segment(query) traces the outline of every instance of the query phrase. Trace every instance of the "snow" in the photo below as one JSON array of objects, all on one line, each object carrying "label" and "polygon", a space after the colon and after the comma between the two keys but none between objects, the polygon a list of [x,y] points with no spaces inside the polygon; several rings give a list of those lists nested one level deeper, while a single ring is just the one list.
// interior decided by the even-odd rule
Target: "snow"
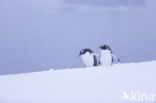
[{"label": "snow", "polygon": [[120,64],[116,64],[112,66],[104,67],[100,66],[96,67],[84,68],[71,69],[55,70],[51,69],[48,71],[20,74],[8,75],[0,76],[0,103],[123,103],[129,103],[129,100],[122,100],[122,93],[128,93],[132,91],[136,92],[149,93],[156,94],[156,85],[155,81],[156,77],[155,73],[156,71],[156,61],[151,61],[149,62]]}]

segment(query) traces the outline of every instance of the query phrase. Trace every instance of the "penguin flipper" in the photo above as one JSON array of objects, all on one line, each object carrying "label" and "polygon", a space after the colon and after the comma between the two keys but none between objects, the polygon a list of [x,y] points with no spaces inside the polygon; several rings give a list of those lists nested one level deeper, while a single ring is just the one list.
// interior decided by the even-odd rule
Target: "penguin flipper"
[{"label": "penguin flipper", "polygon": [[97,66],[98,66],[97,60],[95,55],[94,57],[94,64],[92,65]]},{"label": "penguin flipper", "polygon": [[118,57],[118,63],[120,63],[120,59]]},{"label": "penguin flipper", "polygon": [[113,55],[112,57],[112,61],[111,65],[113,65],[114,60],[113,59]]},{"label": "penguin flipper", "polygon": [[120,59],[113,53],[112,52],[112,57],[116,59],[117,59],[117,63],[120,63]]}]

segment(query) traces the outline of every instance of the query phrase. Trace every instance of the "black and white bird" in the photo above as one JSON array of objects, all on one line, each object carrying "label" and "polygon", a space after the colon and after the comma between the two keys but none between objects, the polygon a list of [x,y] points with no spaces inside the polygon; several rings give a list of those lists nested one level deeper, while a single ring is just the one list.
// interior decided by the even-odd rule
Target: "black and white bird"
[{"label": "black and white bird", "polygon": [[101,47],[100,45],[101,53],[100,60],[100,64],[103,66],[111,66],[113,63],[114,59],[117,59],[117,63],[120,62],[119,58],[112,52],[111,48],[107,45],[102,45]]},{"label": "black and white bird", "polygon": [[97,60],[97,59],[94,53],[91,49],[87,48],[81,50],[79,55],[82,59],[84,63],[87,67],[96,66],[98,65]]}]

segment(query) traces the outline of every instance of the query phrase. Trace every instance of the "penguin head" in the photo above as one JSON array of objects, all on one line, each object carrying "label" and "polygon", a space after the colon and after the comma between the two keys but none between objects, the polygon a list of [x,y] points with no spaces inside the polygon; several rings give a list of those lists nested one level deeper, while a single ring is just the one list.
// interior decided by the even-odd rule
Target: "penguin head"
[{"label": "penguin head", "polygon": [[110,47],[107,45],[103,45],[99,47],[101,50],[107,50],[112,51]]},{"label": "penguin head", "polygon": [[91,54],[92,53],[94,52],[90,49],[88,48],[84,48],[86,49],[83,49],[80,51],[79,56],[86,54],[87,52]]}]

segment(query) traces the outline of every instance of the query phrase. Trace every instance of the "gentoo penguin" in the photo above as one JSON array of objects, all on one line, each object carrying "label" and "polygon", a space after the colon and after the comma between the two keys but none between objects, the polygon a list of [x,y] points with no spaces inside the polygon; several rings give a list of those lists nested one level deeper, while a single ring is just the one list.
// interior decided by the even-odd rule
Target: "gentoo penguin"
[{"label": "gentoo penguin", "polygon": [[100,45],[101,50],[100,63],[101,65],[105,66],[109,66],[113,64],[113,58],[118,60],[116,61],[119,62],[120,62],[119,58],[112,52],[111,48],[107,45],[102,45],[101,47]]},{"label": "gentoo penguin", "polygon": [[95,56],[93,51],[91,49],[87,48],[81,50],[79,55],[82,59],[84,63],[87,67],[93,66],[97,66],[97,61],[96,56]]}]

